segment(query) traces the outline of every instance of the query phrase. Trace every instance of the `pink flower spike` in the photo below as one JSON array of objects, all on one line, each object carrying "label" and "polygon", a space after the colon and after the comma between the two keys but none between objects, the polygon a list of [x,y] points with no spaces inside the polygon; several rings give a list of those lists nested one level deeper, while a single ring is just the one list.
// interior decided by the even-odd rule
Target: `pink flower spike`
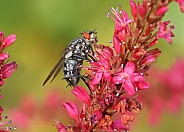
[{"label": "pink flower spike", "polygon": [[4,61],[5,59],[9,58],[9,56],[8,52],[6,53],[4,53],[0,54],[0,61]]},{"label": "pink flower spike", "polygon": [[70,102],[65,102],[67,103],[63,103],[64,108],[65,108],[71,117],[77,121],[78,121],[79,115],[79,111],[77,107],[74,103]]},{"label": "pink flower spike", "polygon": [[14,34],[12,34],[10,35],[4,39],[3,44],[4,48],[5,48],[11,45],[16,39],[16,35]]},{"label": "pink flower spike", "polygon": [[137,17],[137,7],[136,3],[132,0],[130,0],[130,4],[132,16],[135,18]]},{"label": "pink flower spike", "polygon": [[90,97],[88,93],[83,87],[79,86],[75,86],[73,90],[72,91],[73,94],[82,102],[88,105],[90,105],[90,101],[91,101]]},{"label": "pink flower spike", "polygon": [[161,6],[163,7],[159,7],[155,13],[157,16],[164,16],[164,14],[168,11],[168,7],[166,6]]},{"label": "pink flower spike", "polygon": [[17,66],[18,66],[16,62],[10,62],[12,63],[5,64],[2,68],[2,78],[4,79],[9,78],[12,74],[17,68]]}]

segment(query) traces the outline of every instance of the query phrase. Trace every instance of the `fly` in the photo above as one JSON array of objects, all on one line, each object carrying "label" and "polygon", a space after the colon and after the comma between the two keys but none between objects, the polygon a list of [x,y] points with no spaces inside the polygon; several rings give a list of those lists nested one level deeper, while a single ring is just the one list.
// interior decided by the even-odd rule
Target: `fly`
[{"label": "fly", "polygon": [[80,78],[88,85],[85,80],[85,77],[81,75],[80,76],[81,67],[83,63],[83,60],[92,61],[88,58],[90,58],[94,61],[95,61],[91,55],[90,56],[90,52],[94,57],[94,52],[92,48],[92,44],[95,44],[97,41],[97,37],[94,35],[98,33],[95,30],[91,31],[83,31],[80,36],[72,41],[65,49],[62,54],[60,59],[51,71],[45,80],[43,84],[44,86],[51,78],[51,82],[50,80],[51,83],[60,72],[62,69],[64,74],[64,79],[67,81],[68,85],[73,86],[77,85],[80,79]]}]

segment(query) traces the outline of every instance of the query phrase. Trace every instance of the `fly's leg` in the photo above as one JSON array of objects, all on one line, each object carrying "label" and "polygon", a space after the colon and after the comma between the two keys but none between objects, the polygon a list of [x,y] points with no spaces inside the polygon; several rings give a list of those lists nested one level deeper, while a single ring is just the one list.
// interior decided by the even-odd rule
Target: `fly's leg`
[{"label": "fly's leg", "polygon": [[92,94],[92,92],[90,86],[86,81],[86,79],[90,79],[86,76],[80,75],[78,76],[81,78],[88,88],[91,94]]},{"label": "fly's leg", "polygon": [[92,60],[93,62],[97,62],[94,58],[93,56],[89,55],[88,55]]},{"label": "fly's leg", "polygon": [[89,57],[88,59],[87,56],[81,56],[74,54],[73,57],[77,57],[79,59],[90,61]]}]

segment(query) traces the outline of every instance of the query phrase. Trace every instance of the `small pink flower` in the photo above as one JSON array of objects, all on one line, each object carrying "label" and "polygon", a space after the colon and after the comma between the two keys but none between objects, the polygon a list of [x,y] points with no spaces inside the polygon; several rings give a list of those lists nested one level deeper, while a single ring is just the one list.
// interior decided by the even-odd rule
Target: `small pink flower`
[{"label": "small pink flower", "polygon": [[108,71],[108,67],[109,69],[108,65],[103,65],[101,62],[101,61],[97,62],[91,62],[92,66],[93,66],[94,72],[95,73],[93,78],[91,82],[91,84],[96,85],[94,84],[98,84],[101,80],[102,79],[106,79],[104,80],[110,81],[112,77],[111,76],[111,75]]},{"label": "small pink flower", "polygon": [[116,30],[122,30],[126,28],[128,24],[132,22],[133,20],[134,19],[130,19],[129,20],[128,15],[124,10],[121,10],[121,14],[117,11],[119,10],[117,10],[112,7],[110,9],[113,14],[115,18],[111,17],[114,21],[116,25],[115,26]]},{"label": "small pink flower", "polygon": [[97,62],[90,62],[92,68],[94,73],[94,76],[91,82],[92,85],[98,84],[101,80],[102,79],[104,79],[108,81],[111,81],[112,76],[111,75],[109,72],[110,64],[111,59],[114,54],[112,49],[108,46],[104,46],[102,47],[98,47],[96,48],[96,52],[99,58],[99,61]]},{"label": "small pink flower", "polygon": [[6,64],[1,68],[2,72],[2,78],[4,79],[9,78],[12,74],[17,68],[17,66],[18,66],[16,62],[13,62]]},{"label": "small pink flower", "polygon": [[116,52],[116,53],[120,53],[122,48],[121,49],[122,45],[122,41],[125,41],[127,35],[130,31],[128,24],[130,24],[133,20],[134,19],[130,19],[129,20],[128,15],[124,10],[121,10],[119,13],[118,9],[119,8],[115,9],[111,7],[110,9],[112,13],[115,16],[111,16],[111,17],[114,21],[115,23],[114,34],[113,38],[114,48]]},{"label": "small pink flower", "polygon": [[101,62],[106,62],[107,61],[108,62],[111,57],[114,56],[113,49],[111,47],[107,46],[103,46],[101,50],[99,51],[98,52],[100,60],[105,60]]},{"label": "small pink flower", "polygon": [[158,38],[162,38],[166,40],[169,44],[172,44],[172,37],[174,37],[174,33],[173,35],[172,30],[174,29],[174,25],[172,25],[168,27],[167,27],[170,22],[171,21],[166,21],[164,22],[160,22],[159,25]]},{"label": "small pink flower", "polygon": [[65,102],[67,103],[63,103],[64,108],[65,108],[71,117],[77,121],[78,121],[79,115],[79,111],[77,107],[74,103],[70,102]]},{"label": "small pink flower", "polygon": [[88,105],[90,105],[91,100],[89,94],[88,93],[83,87],[79,86],[75,86],[73,90],[72,91],[73,94],[82,102]]},{"label": "small pink flower", "polygon": [[124,68],[121,72],[116,74],[113,78],[113,80],[112,78],[114,84],[118,84],[122,83],[122,87],[126,90],[129,95],[133,95],[138,89],[143,89],[151,87],[149,86],[151,85],[147,82],[146,82],[144,77],[138,73],[135,73],[135,64],[133,62],[129,61],[130,62],[127,62]]}]

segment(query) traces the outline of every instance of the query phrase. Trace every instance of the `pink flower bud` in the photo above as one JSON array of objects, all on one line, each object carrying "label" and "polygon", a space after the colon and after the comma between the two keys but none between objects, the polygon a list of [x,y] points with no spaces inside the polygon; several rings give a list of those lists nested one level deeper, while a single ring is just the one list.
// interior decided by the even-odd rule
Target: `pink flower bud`
[{"label": "pink flower bud", "polygon": [[140,17],[145,17],[146,13],[146,8],[144,6],[140,6],[139,5],[138,10]]},{"label": "pink flower bud", "polygon": [[90,99],[91,101],[89,94],[88,93],[83,87],[79,86],[75,86],[73,90],[72,91],[73,94],[82,102],[88,105],[90,105]]},{"label": "pink flower bud", "polygon": [[71,117],[77,121],[79,117],[79,111],[77,107],[74,103],[70,102],[65,102],[67,103],[63,103],[64,108],[65,108]]},{"label": "pink flower bud", "polygon": [[11,45],[16,39],[16,35],[14,34],[12,34],[10,35],[4,39],[3,44],[4,48],[5,48]]},{"label": "pink flower bud", "polygon": [[148,45],[151,47],[158,43],[158,39],[156,38]]},{"label": "pink flower bud", "polygon": [[134,60],[140,59],[144,54],[145,52],[146,51],[142,48],[135,48],[132,55],[131,54],[131,59]]},{"label": "pink flower bud", "polygon": [[9,57],[9,54],[7,53],[3,53],[1,54],[0,55],[0,61],[3,61]]},{"label": "pink flower bud", "polygon": [[168,8],[167,6],[161,6],[163,7],[159,7],[155,13],[157,16],[162,16],[167,12]]},{"label": "pink flower bud", "polygon": [[132,16],[135,18],[137,17],[137,7],[136,3],[132,0],[130,0],[130,4]]},{"label": "pink flower bud", "polygon": [[16,62],[12,62],[7,64],[6,64],[2,67],[1,71],[2,69],[2,78],[4,79],[9,78],[12,74],[17,68],[18,64],[17,66]]},{"label": "pink flower bud", "polygon": [[147,50],[147,54],[146,52],[145,57],[142,57],[144,58],[140,61],[140,65],[151,63],[156,60],[157,57],[160,56],[161,52],[159,49],[156,48],[148,51]]},{"label": "pink flower bud", "polygon": [[120,53],[121,49],[121,44],[122,44],[120,40],[115,36],[113,36],[114,50],[115,48],[116,53]]}]

